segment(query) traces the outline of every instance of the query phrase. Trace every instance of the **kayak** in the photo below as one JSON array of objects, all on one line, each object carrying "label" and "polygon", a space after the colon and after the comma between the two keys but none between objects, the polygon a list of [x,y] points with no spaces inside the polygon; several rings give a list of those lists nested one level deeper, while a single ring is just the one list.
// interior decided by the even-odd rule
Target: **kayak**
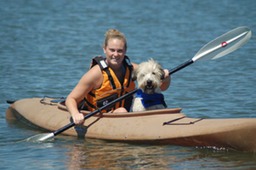
[{"label": "kayak", "polygon": [[[88,118],[83,125],[75,126],[64,131],[62,134],[86,138],[91,138],[112,141],[132,143],[155,144],[177,145],[181,146],[225,148],[234,150],[256,152],[256,118],[227,118],[219,119],[190,118],[181,112],[182,108],[166,108],[168,109],[163,109],[139,112],[119,113],[98,113]],[[43,129],[49,131],[55,131],[70,123],[72,120],[70,115],[65,105],[65,99],[58,99],[45,97],[43,98],[29,98],[18,100],[10,104],[6,111],[6,119],[11,120],[15,119],[31,127]],[[83,110],[82,111],[85,115],[90,113],[90,112]]]}]

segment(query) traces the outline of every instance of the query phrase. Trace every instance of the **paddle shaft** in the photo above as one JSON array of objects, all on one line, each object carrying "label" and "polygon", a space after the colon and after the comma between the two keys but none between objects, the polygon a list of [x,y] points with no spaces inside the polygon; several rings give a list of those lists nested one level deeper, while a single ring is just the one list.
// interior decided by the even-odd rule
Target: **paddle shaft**
[{"label": "paddle shaft", "polygon": [[169,75],[170,75],[188,66],[192,64],[193,63],[195,62],[191,59],[178,66],[173,69],[169,70]]},{"label": "paddle shaft", "polygon": [[[111,106],[112,105],[113,105],[118,102],[134,94],[137,92],[137,89],[134,90],[114,100],[98,109],[93,111],[93,112],[90,113],[85,115],[84,117],[84,121],[85,120],[96,114],[100,112],[106,108]],[[182,69],[183,68],[184,68],[193,63],[193,60],[188,60],[188,61],[169,71],[169,75],[170,75]],[[76,123],[72,122],[63,127],[53,132],[54,136],[55,136],[61,133],[74,126],[76,125],[74,124]]]},{"label": "paddle shaft", "polygon": [[[96,114],[100,112],[106,108],[112,105],[113,105],[118,102],[136,93],[137,91],[137,89],[134,90],[114,100],[98,109],[84,116],[84,120],[85,120]],[[195,62],[191,59],[187,61],[173,69],[172,68],[169,72],[169,76],[170,75],[190,65],[191,64]],[[74,126],[76,125],[74,124],[76,123],[72,122],[63,127],[59,129],[54,132],[53,131],[54,136],[55,136]]]}]

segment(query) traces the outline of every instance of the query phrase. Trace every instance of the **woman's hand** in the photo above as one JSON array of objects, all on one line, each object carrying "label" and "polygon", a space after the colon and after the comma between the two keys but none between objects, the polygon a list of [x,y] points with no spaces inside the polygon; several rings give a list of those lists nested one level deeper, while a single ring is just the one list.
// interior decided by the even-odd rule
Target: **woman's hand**
[{"label": "woman's hand", "polygon": [[162,91],[164,91],[168,89],[170,85],[171,81],[171,76],[169,75],[169,71],[170,70],[164,69],[165,75],[164,76],[164,80],[163,78],[162,83],[161,87],[160,87]]},{"label": "woman's hand", "polygon": [[74,114],[72,114],[73,123],[74,122],[76,124],[83,124],[84,122],[84,115],[82,113],[78,112]]}]

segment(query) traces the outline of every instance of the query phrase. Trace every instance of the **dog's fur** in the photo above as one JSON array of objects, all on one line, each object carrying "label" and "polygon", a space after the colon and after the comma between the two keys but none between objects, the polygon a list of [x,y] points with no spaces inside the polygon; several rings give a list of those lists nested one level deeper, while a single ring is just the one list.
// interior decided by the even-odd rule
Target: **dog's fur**
[{"label": "dog's fur", "polygon": [[[156,60],[151,59],[138,65],[138,68],[134,71],[133,75],[133,79],[136,80],[137,80],[138,86],[138,88],[142,90],[143,93],[147,94],[151,94],[160,93],[161,95],[161,90],[160,88],[161,82],[164,77],[164,71],[160,64],[155,61]],[[159,104],[155,105],[145,108],[143,104],[142,103],[142,98],[137,96],[134,100],[133,103],[131,110],[134,111],[143,111],[147,110],[162,109],[166,107],[162,104]]]}]

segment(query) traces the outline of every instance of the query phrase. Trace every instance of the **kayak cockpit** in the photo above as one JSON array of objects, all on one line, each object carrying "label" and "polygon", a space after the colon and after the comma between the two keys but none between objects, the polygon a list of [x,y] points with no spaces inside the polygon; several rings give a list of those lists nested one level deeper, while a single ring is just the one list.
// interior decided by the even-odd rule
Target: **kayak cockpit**
[{"label": "kayak cockpit", "polygon": [[[102,117],[129,117],[142,116],[146,116],[158,114],[175,114],[179,113],[180,114],[182,109],[180,108],[168,108],[166,109],[161,109],[145,111],[137,112],[119,113],[104,113],[95,115],[95,116],[99,115]],[[65,104],[65,98],[61,97],[62,98],[53,98],[45,97],[40,100],[41,103],[51,105],[57,105],[58,109],[64,110],[67,111],[67,108]],[[86,110],[81,110],[82,113],[87,114],[91,112]]]}]

